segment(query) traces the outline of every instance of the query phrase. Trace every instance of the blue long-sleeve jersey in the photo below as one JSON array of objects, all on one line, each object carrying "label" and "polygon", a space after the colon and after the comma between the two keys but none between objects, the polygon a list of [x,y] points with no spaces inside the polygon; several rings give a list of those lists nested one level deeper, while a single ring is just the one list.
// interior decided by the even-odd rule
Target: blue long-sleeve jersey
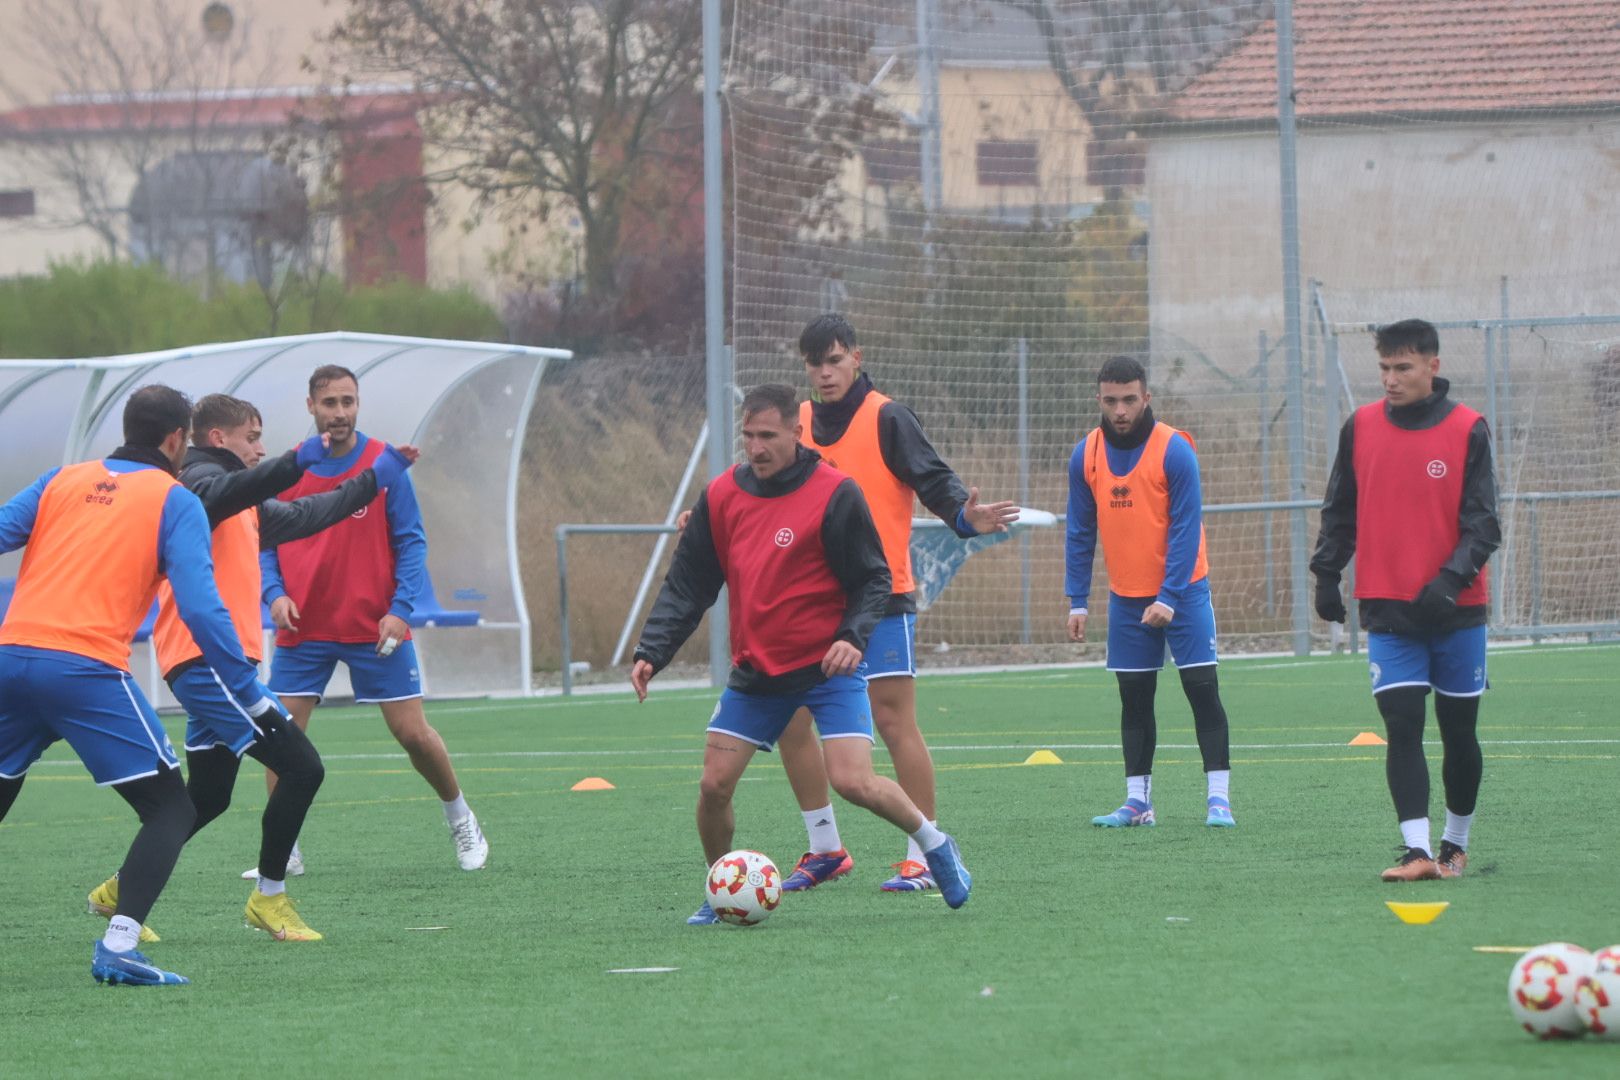
[{"label": "blue long-sleeve jersey", "polygon": [[[171,583],[181,619],[200,648],[206,663],[215,671],[239,706],[256,716],[263,709],[266,698],[255,667],[246,658],[214,580],[210,526],[200,500],[182,486],[176,485],[166,494],[158,534],[158,569]],[[24,547],[32,535],[45,489],[61,470],[51,469],[0,508],[0,553]],[[126,474],[156,466],[120,458],[109,458],[100,463],[111,473]],[[64,610],[63,619],[71,619],[74,613]]]},{"label": "blue long-sleeve jersey", "polygon": [[[1174,610],[1180,605],[1196,564],[1202,530],[1201,484],[1196,453],[1184,434],[1177,432],[1167,444],[1164,465],[1170,496],[1170,523],[1163,583],[1155,599]],[[1074,609],[1087,608],[1097,541],[1098,506],[1084,475],[1084,451],[1086,440],[1082,439],[1071,455],[1069,467],[1069,495],[1066,522],[1066,592]],[[1101,433],[1109,469],[1115,476],[1126,476],[1138,463],[1147,443],[1129,450],[1116,448]]]}]

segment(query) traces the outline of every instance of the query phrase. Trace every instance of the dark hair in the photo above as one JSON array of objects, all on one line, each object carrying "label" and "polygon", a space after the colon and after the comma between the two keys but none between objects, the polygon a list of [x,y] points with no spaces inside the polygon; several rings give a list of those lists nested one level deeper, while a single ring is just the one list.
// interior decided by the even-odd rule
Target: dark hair
[{"label": "dark hair", "polygon": [[837,344],[851,351],[856,347],[856,333],[853,327],[843,315],[834,313],[819,315],[810,321],[800,335],[798,346],[801,356],[807,361],[818,361]]},{"label": "dark hair", "polygon": [[1147,384],[1147,374],[1142,364],[1132,356],[1116,355],[1104,362],[1097,376],[1097,383],[1126,384],[1137,381],[1141,382],[1145,391]]},{"label": "dark hair", "polygon": [[1439,340],[1437,331],[1433,324],[1421,319],[1408,319],[1378,327],[1375,332],[1375,347],[1379,355],[1387,358],[1409,350],[1425,356],[1437,356],[1439,352]]},{"label": "dark hair", "polygon": [[189,430],[192,413],[191,401],[182,392],[161,384],[150,384],[137,390],[128,398],[123,413],[124,444],[134,447],[158,448],[168,436],[177,430],[184,432]]},{"label": "dark hair", "polygon": [[742,416],[746,418],[769,409],[777,409],[785,422],[794,423],[798,418],[798,404],[797,391],[791,386],[780,384],[764,384],[752,388],[746,393],[741,406]]},{"label": "dark hair", "polygon": [[196,402],[191,416],[192,442],[199,447],[204,445],[209,431],[213,429],[235,429],[254,420],[262,421],[257,409],[248,402],[230,395],[217,393],[204,396]]},{"label": "dark hair", "polygon": [[345,378],[353,380],[358,388],[358,377],[348,368],[334,364],[328,364],[318,367],[311,375],[309,381],[309,396],[314,399],[320,387],[329,382]]}]

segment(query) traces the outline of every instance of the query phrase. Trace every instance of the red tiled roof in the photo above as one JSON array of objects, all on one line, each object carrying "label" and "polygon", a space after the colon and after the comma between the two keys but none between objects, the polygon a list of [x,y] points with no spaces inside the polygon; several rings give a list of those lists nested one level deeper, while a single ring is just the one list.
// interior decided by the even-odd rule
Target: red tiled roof
[{"label": "red tiled roof", "polygon": [[415,94],[378,94],[327,99],[306,95],[278,94],[219,99],[189,100],[106,100],[31,106],[0,113],[0,138],[142,130],[183,130],[266,129],[285,125],[297,114],[320,119],[333,117],[370,124],[413,115],[425,100]]},{"label": "red tiled roof", "polygon": [[[1620,105],[1620,4],[1613,0],[1297,0],[1294,15],[1296,115],[1304,118],[1376,113],[1423,113],[1575,108]],[[1269,121],[1276,116],[1276,23],[1268,20],[1172,101],[1168,116],[1176,121]]]}]

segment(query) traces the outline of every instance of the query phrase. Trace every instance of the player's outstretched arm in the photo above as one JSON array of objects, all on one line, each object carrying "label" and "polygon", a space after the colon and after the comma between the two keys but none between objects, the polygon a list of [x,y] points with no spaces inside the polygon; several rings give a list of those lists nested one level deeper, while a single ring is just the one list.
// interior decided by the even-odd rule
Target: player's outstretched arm
[{"label": "player's outstretched arm", "polygon": [[413,446],[387,447],[372,467],[345,481],[334,490],[305,496],[289,501],[270,499],[260,505],[260,550],[313,535],[340,522],[372,501],[379,491],[391,487],[420,458],[420,451]]},{"label": "player's outstretched arm", "polygon": [[203,504],[211,528],[243,511],[259,505],[295,483],[309,466],[323,459],[329,451],[330,435],[312,436],[295,448],[250,468],[232,471],[218,462],[201,455],[186,462],[178,478]]},{"label": "player's outstretched arm", "polygon": [[[634,652],[636,663],[644,662],[648,665],[647,680],[667,665],[696,628],[705,612],[712,606],[726,581],[714,548],[705,493],[699,499],[681,535],[659,594],[643,627]],[[644,696],[645,679],[638,692]]]}]

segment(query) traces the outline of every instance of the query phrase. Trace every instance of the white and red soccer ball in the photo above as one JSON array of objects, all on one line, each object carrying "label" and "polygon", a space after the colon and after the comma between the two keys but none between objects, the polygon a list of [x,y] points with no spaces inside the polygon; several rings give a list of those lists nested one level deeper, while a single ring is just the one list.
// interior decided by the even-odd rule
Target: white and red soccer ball
[{"label": "white and red soccer ball", "polygon": [[1528,1032],[1542,1039],[1578,1038],[1585,1030],[1576,1001],[1577,987],[1595,971],[1594,958],[1586,949],[1563,941],[1539,946],[1524,954],[1513,967],[1508,986],[1509,1007],[1516,1021]]},{"label": "white and red soccer ball", "polygon": [[734,925],[749,926],[762,922],[780,903],[782,895],[782,879],[776,866],[765,854],[751,850],[737,850],[725,854],[710,866],[704,885],[705,900],[721,921]]}]

